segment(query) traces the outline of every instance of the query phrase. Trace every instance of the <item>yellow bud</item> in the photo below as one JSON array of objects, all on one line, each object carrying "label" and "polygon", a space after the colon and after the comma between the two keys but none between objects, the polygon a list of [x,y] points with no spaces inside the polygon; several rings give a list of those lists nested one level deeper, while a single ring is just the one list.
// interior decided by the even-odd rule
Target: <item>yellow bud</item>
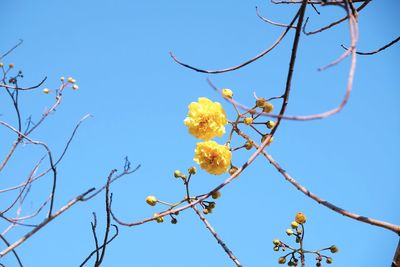
[{"label": "yellow bud", "polygon": [[329,256],[326,260],[327,265],[328,264],[331,264],[333,261],[334,260],[330,257]]},{"label": "yellow bud", "polygon": [[232,98],[233,94],[232,90],[228,89],[222,89],[222,94],[223,96],[228,98]]},{"label": "yellow bud", "polygon": [[272,112],[274,107],[271,103],[267,102],[265,102],[263,108],[263,112],[267,113],[271,113]]},{"label": "yellow bud", "polygon": [[62,82],[66,79],[62,76],[61,75],[60,79]]},{"label": "yellow bud", "polygon": [[253,143],[250,141],[246,141],[246,144],[245,142],[244,147],[248,150],[249,150],[253,147]]},{"label": "yellow bud", "polygon": [[299,212],[296,214],[295,221],[300,224],[304,224],[306,221],[306,217],[303,213]]},{"label": "yellow bud", "polygon": [[244,124],[249,125],[251,125],[253,122],[253,118],[249,117],[245,117],[247,118],[244,118]]},{"label": "yellow bud", "polygon": [[71,77],[68,77],[67,81],[70,83],[74,83],[77,81]]},{"label": "yellow bud", "polygon": [[[263,136],[261,140],[262,143],[265,141],[268,136],[269,136],[271,135],[267,134]],[[267,146],[271,144],[273,141],[273,137],[271,137],[268,142],[267,145]]]},{"label": "yellow bud", "polygon": [[293,234],[294,233],[292,229],[287,229],[286,232],[287,235],[289,236]]},{"label": "yellow bud", "polygon": [[275,122],[273,121],[267,121],[266,126],[268,126],[266,127],[270,129],[274,128],[275,124]]},{"label": "yellow bud", "polygon": [[210,210],[214,209],[216,205],[215,206],[215,202],[211,202],[208,207],[209,211]]},{"label": "yellow bud", "polygon": [[332,245],[330,248],[331,253],[336,253],[340,250],[334,245]]},{"label": "yellow bud", "polygon": [[281,257],[278,259],[278,263],[281,264],[285,264],[286,262],[286,258],[285,257]]},{"label": "yellow bud", "polygon": [[10,70],[12,68],[14,68],[14,64],[12,63],[10,63],[9,66]]},{"label": "yellow bud", "polygon": [[294,229],[297,229],[299,225],[296,221],[294,221],[291,223],[291,227]]},{"label": "yellow bud", "polygon": [[182,174],[179,170],[175,170],[174,172],[174,176],[175,178],[179,178],[183,175]]},{"label": "yellow bud", "polygon": [[[163,217],[159,217],[155,219],[157,223],[163,223],[164,222],[164,218]],[[159,216],[158,212],[157,214],[156,212],[153,216],[153,218]]]},{"label": "yellow bud", "polygon": [[256,106],[262,108],[263,108],[266,101],[264,98],[258,98],[256,101]]},{"label": "yellow bud", "polygon": [[189,174],[196,174],[197,170],[196,167],[193,166],[188,169]]},{"label": "yellow bud", "polygon": [[203,212],[205,215],[209,214],[210,210],[206,208],[205,209],[204,207]]},{"label": "yellow bud", "polygon": [[213,199],[217,199],[221,196],[221,192],[219,191],[213,191],[211,196],[212,196]]},{"label": "yellow bud", "polygon": [[155,206],[158,200],[157,199],[155,196],[148,196],[146,199],[147,204],[149,204],[151,206]]},{"label": "yellow bud", "polygon": [[43,93],[47,94],[51,91],[47,88],[44,88],[43,91]]},{"label": "yellow bud", "polygon": [[75,90],[77,90],[79,88],[78,85],[75,84],[71,87]]},{"label": "yellow bud", "polygon": [[275,251],[279,251],[279,247],[278,246],[274,246],[273,250]]},{"label": "yellow bud", "polygon": [[1,61],[0,64],[0,68],[3,68],[4,65]]},{"label": "yellow bud", "polygon": [[280,241],[279,239],[274,239],[273,242],[273,244],[278,246],[281,242]]},{"label": "yellow bud", "polygon": [[238,170],[238,168],[234,166],[232,166],[229,170],[229,174],[232,175]]}]

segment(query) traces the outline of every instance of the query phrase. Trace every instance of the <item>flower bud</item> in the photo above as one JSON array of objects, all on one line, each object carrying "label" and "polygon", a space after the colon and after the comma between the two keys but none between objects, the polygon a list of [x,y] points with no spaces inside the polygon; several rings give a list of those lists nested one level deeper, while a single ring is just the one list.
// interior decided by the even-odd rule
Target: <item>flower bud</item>
[{"label": "flower bud", "polygon": [[331,257],[327,257],[326,259],[326,263],[329,264],[330,264],[334,261],[333,260]]},{"label": "flower bud", "polygon": [[197,169],[195,169],[197,168],[193,166],[189,168],[188,171],[189,174],[196,174]]},{"label": "flower bud", "polygon": [[77,90],[79,88],[78,85],[74,84],[72,87],[73,90]]},{"label": "flower bud", "polygon": [[272,112],[274,107],[271,103],[267,102],[265,102],[263,108],[263,112],[267,113],[271,113]]},{"label": "flower bud", "polygon": [[232,90],[228,89],[222,89],[222,94],[223,96],[228,98],[232,98],[233,94]]},{"label": "flower bud", "polygon": [[258,98],[256,101],[256,106],[262,108],[263,108],[266,102],[267,101],[263,98]]},{"label": "flower bud", "polygon": [[182,174],[179,170],[175,170],[174,172],[174,176],[175,178],[179,178],[183,175]]},{"label": "flower bud", "polygon": [[172,224],[177,224],[177,222],[178,222],[176,218],[172,218],[171,221]]},{"label": "flower bud", "polygon": [[210,213],[210,210],[206,208],[204,208],[203,211],[204,214],[206,215]]},{"label": "flower bud", "polygon": [[303,213],[299,212],[296,214],[295,221],[300,224],[304,224],[306,221],[306,217]]},{"label": "flower bud", "polygon": [[217,199],[221,196],[221,192],[219,191],[213,191],[211,195],[213,199]]},{"label": "flower bud", "polygon": [[0,64],[0,68],[3,68],[4,65],[1,61]]},{"label": "flower bud", "polygon": [[12,68],[14,68],[14,64],[12,63],[10,63],[9,66],[10,70]]},{"label": "flower bud", "polygon": [[[164,222],[164,218],[163,217],[159,217],[155,219],[157,223],[163,223]],[[153,218],[159,216],[158,212],[157,214],[156,212],[153,216]]]},{"label": "flower bud", "polygon": [[333,244],[330,248],[330,252],[332,253],[336,253],[340,250],[334,245]]},{"label": "flower bud", "polygon": [[43,93],[47,94],[51,91],[47,88],[44,88],[43,91]]},{"label": "flower bud", "polygon": [[155,196],[148,196],[146,199],[147,204],[149,204],[151,206],[155,206],[158,200],[157,199]]},{"label": "flower bud", "polygon": [[[263,136],[261,139],[262,144],[268,136],[270,136],[270,134],[265,134],[267,135],[263,135]],[[269,141],[268,140],[267,146],[271,144],[273,141],[273,137],[270,137]]]},{"label": "flower bud", "polygon": [[275,122],[270,120],[269,121],[268,120],[266,124],[267,128],[271,129],[274,128],[275,124]]},{"label": "flower bud", "polygon": [[279,251],[279,246],[274,246],[273,250],[275,251]]},{"label": "flower bud", "polygon": [[246,143],[244,145],[245,149],[249,150],[253,147],[253,143],[250,141],[246,141]]},{"label": "flower bud", "polygon": [[274,239],[273,242],[273,244],[278,246],[281,242],[280,241],[279,239]]},{"label": "flower bud", "polygon": [[281,257],[278,259],[278,263],[281,264],[285,264],[286,262],[286,258],[285,257]]},{"label": "flower bud", "polygon": [[294,221],[291,223],[291,227],[294,229],[297,229],[299,225],[296,221]]},{"label": "flower bud", "polygon": [[232,166],[229,170],[229,174],[232,175],[239,169],[235,166]]},{"label": "flower bud", "polygon": [[249,125],[251,125],[253,122],[253,118],[251,117],[248,117],[244,118],[244,124]]},{"label": "flower bud", "polygon": [[292,229],[287,229],[286,232],[287,235],[289,236],[293,234],[294,233]]}]

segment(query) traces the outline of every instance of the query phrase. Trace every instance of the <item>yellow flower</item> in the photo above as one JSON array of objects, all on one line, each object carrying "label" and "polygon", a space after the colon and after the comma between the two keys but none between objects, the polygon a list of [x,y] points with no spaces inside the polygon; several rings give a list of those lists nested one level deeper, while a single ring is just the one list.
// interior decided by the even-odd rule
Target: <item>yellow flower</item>
[{"label": "yellow flower", "polygon": [[244,120],[244,124],[249,125],[251,125],[253,122],[253,118],[251,117],[245,117]]},{"label": "yellow flower", "polygon": [[220,103],[216,102],[213,102],[207,98],[203,97],[199,97],[197,102],[192,102],[189,106],[188,117],[184,120],[184,124],[188,127],[189,133],[197,138],[205,140],[209,140],[217,136],[221,137],[225,132],[225,126],[228,122],[227,119],[226,114]]},{"label": "yellow flower", "polygon": [[224,145],[220,145],[214,141],[208,141],[204,142],[200,142],[196,145],[194,161],[201,165],[199,166],[206,171],[211,174],[218,175],[222,174],[227,171],[230,165],[231,161],[232,154],[228,147]]}]

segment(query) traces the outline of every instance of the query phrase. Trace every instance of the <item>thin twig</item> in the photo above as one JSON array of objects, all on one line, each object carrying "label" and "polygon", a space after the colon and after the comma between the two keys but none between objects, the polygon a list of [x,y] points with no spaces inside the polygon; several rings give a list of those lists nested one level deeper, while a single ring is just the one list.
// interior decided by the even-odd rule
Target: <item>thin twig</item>
[{"label": "thin twig", "polygon": [[218,243],[224,250],[229,257],[238,267],[242,267],[242,265],[235,255],[233,253],[224,242],[218,234],[211,225],[206,219],[203,215],[197,208],[196,206],[192,206],[193,211],[194,210],[206,227],[211,233],[217,241]]},{"label": "thin twig", "polygon": [[[400,40],[400,36],[398,37],[389,43],[380,48],[373,51],[367,52],[355,52],[359,55],[372,55],[380,52],[391,46],[396,43]],[[349,49],[343,45],[341,45],[341,47],[347,50]]]}]

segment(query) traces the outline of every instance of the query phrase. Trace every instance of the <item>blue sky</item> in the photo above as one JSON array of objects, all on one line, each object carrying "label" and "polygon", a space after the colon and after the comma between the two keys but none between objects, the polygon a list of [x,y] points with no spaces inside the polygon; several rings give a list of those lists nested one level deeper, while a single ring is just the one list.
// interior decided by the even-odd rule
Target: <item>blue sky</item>
[{"label": "blue sky", "polygon": [[[207,85],[206,78],[211,78],[217,86],[232,88],[236,99],[250,106],[253,102],[253,91],[265,98],[283,93],[293,35],[292,31],[270,55],[238,71],[214,76],[193,72],[174,63],[168,54],[171,50],[182,60],[197,66],[212,69],[225,68],[239,63],[255,55],[273,43],[283,29],[266,24],[256,17],[254,7],[259,6],[261,14],[281,23],[289,22],[295,11],[294,6],[277,6],[265,1],[54,1],[2,1],[0,6],[2,39],[0,51],[6,51],[21,39],[25,42],[4,60],[24,72],[23,85],[29,86],[48,76],[46,84],[38,90],[24,93],[20,100],[24,117],[39,118],[42,112],[54,102],[54,95],[41,93],[44,87],[57,88],[60,76],[73,76],[79,85],[79,90],[66,92],[63,104],[32,137],[46,141],[56,154],[60,152],[78,120],[89,112],[93,117],[82,125],[59,169],[58,191],[55,205],[59,208],[76,195],[93,186],[101,186],[112,168],[122,169],[124,156],[128,156],[133,165],[142,164],[141,170],[113,184],[114,209],[119,217],[127,222],[149,217],[161,207],[148,207],[144,201],[147,195],[155,195],[164,201],[177,202],[184,194],[184,187],[171,176],[175,169],[184,170],[193,164],[193,151],[197,140],[188,134],[183,122],[189,103],[203,96],[222,103],[230,119],[234,118],[234,110]],[[398,85],[399,47],[395,45],[379,54],[367,57],[358,56],[354,88],[350,101],[341,113],[324,120],[304,122],[283,121],[268,152],[297,180],[322,197],[353,212],[394,223],[400,222],[398,206],[400,130]],[[314,249],[336,244],[341,252],[334,255],[334,266],[387,266],[391,260],[399,238],[392,232],[351,220],[322,207],[303,195],[283,179],[276,170],[260,157],[240,177],[223,190],[215,212],[207,218],[245,266],[278,266],[277,259],[281,254],[273,251],[271,241],[276,237],[289,242],[285,232],[297,211],[307,213],[305,246]],[[191,210],[179,214],[177,225],[149,223],[135,228],[120,227],[120,235],[107,249],[104,266],[234,266]],[[333,108],[340,102],[345,90],[349,60],[324,72],[318,72],[317,68],[335,60],[343,51],[339,44],[348,44],[347,23],[318,35],[302,36],[287,114],[309,115]],[[98,212],[99,227],[104,226],[103,195],[91,201],[77,205],[19,247],[18,252],[26,266],[78,266],[94,246],[90,230],[91,212]],[[372,1],[360,14],[360,27],[359,51],[373,50],[398,37],[398,0]],[[31,146],[23,146],[0,177],[2,188],[25,178],[35,160],[43,154],[41,150]],[[226,179],[227,175],[211,176],[201,171],[193,178],[192,191],[196,194],[205,193]],[[333,7],[324,7],[319,17],[310,7],[307,11],[310,28],[317,28],[343,15],[343,10]],[[42,180],[34,189],[26,207],[27,215],[47,196],[49,180]],[[2,120],[13,122],[12,106],[4,92],[0,95]],[[7,150],[12,139],[8,131],[0,129],[2,156]],[[241,152],[233,155],[234,164],[241,165],[251,154]],[[27,229],[19,228],[9,234],[9,241],[15,240]],[[10,254],[1,261],[8,266],[15,266],[15,259]],[[309,257],[309,265],[314,266],[314,259]]]}]

